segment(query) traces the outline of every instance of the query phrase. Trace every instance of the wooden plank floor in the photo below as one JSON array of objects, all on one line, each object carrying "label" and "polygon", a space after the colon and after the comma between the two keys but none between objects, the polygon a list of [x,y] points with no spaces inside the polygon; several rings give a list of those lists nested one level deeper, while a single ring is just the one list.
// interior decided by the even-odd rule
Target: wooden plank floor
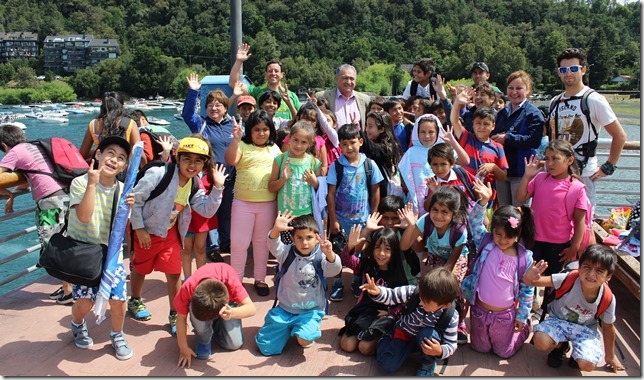
[{"label": "wooden plank floor", "polygon": [[[337,332],[343,325],[343,317],[356,302],[348,286],[352,276],[349,270],[344,269],[345,299],[339,303],[331,303],[330,312],[322,322],[323,336],[310,348],[302,349],[292,339],[281,356],[263,357],[254,344],[254,337],[262,325],[266,312],[272,306],[274,291],[267,297],[261,298],[255,295],[251,279],[246,278],[244,284],[258,308],[257,315],[243,321],[245,343],[241,350],[225,352],[215,345],[211,359],[207,361],[194,359],[190,369],[177,368],[178,350],[175,338],[169,334],[167,316],[169,308],[164,277],[159,272],[149,275],[144,286],[143,296],[152,313],[151,321],[141,322],[126,317],[124,330],[135,354],[130,360],[120,361],[115,358],[108,336],[110,330],[109,319],[97,326],[91,313],[86,317],[94,346],[86,350],[75,348],[69,326],[71,310],[69,306],[57,305],[46,296],[57,287],[57,280],[45,275],[39,280],[0,298],[0,376],[211,376],[383,376],[388,375],[378,368],[373,357],[364,357],[358,353],[348,354],[340,350]],[[602,367],[589,374],[569,368],[565,363],[560,369],[551,369],[545,364],[547,353],[537,351],[528,343],[513,357],[508,360],[473,351],[468,345],[460,346],[450,360],[443,376],[612,376],[641,376],[640,359],[640,302],[617,281],[612,279],[611,284],[618,301],[618,341],[626,358],[626,370],[616,375]],[[410,376],[415,374],[419,359],[417,355],[411,357],[395,375]],[[267,281],[271,285],[273,270],[269,269]],[[252,260],[248,260],[247,274],[251,273]],[[189,344],[194,345],[194,336],[189,334]]]}]

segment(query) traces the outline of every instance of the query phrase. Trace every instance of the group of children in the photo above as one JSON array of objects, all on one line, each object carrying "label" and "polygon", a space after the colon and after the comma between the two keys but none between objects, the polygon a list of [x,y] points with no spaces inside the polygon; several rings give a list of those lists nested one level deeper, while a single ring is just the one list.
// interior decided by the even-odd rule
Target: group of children
[{"label": "group of children", "polygon": [[[572,291],[549,306],[550,319],[534,328],[535,347],[561,359],[572,341],[574,359],[581,370],[592,370],[601,359],[595,314],[605,283],[614,272],[614,253],[595,245],[581,247],[585,216],[591,209],[581,185],[571,145],[559,139],[548,143],[543,164],[536,156],[525,160],[525,171],[516,196],[522,200],[533,199],[532,208],[495,205],[494,180],[503,179],[508,165],[501,145],[490,139],[496,115],[484,104],[471,114],[472,127],[465,127],[459,113],[472,99],[474,92],[465,91],[456,96],[449,117],[451,128],[431,112],[418,115],[409,133],[396,129],[403,112],[368,111],[364,125],[334,125],[334,113],[307,102],[294,114],[294,120],[276,128],[274,112],[287,94],[259,98],[260,109],[240,121],[226,117],[224,93],[208,95],[208,117],[217,118],[221,130],[210,128],[228,144],[216,149],[224,154],[218,158],[197,119],[191,129],[201,131],[179,141],[174,162],[147,168],[129,198],[133,241],[128,299],[122,262],[109,302],[112,309],[112,343],[120,360],[133,356],[123,333],[125,306],[138,321],[152,318],[141,297],[145,276],[155,270],[166,273],[171,331],[177,335],[180,366],[190,366],[192,357],[208,359],[213,338],[228,350],[242,346],[241,320],[255,314],[255,305],[242,285],[248,245],[253,244],[255,290],[260,297],[270,294],[266,278],[269,251],[277,259],[281,272],[276,290],[277,306],[269,311],[254,340],[262,355],[279,355],[292,335],[306,348],[321,336],[320,324],[327,308],[326,278],[340,275],[343,265],[355,271],[357,304],[346,316],[340,344],[343,351],[375,355],[381,369],[394,373],[414,350],[422,352],[418,375],[433,375],[436,359],[449,357],[469,336],[464,320],[469,309],[471,348],[506,358],[515,354],[532,330],[529,315],[536,286],[559,287],[566,275],[558,273],[562,265],[579,257],[580,271]],[[116,175],[125,169],[131,145],[121,137],[112,136],[101,139],[87,174],[71,182],[68,235],[87,242],[107,243],[113,191],[119,191]],[[193,274],[190,260],[184,265],[184,281],[181,285],[182,255],[193,216],[209,219],[217,212],[227,186],[234,186],[230,224],[231,264],[199,262]],[[93,344],[83,317],[91,308],[98,289],[73,285],[72,330],[77,347],[86,348]],[[601,316],[607,363],[617,369],[622,368],[610,345],[614,341],[615,299]],[[342,300],[342,279],[336,276],[330,300]],[[188,313],[197,338],[194,350],[187,344]],[[334,247],[329,236],[347,234],[345,247]],[[8,154],[16,144],[0,135],[0,147]],[[171,176],[166,188],[154,193],[167,175]],[[0,167],[15,171],[21,168],[6,164],[7,154]],[[234,185],[226,178],[234,167]],[[262,99],[276,104],[264,107]]]}]

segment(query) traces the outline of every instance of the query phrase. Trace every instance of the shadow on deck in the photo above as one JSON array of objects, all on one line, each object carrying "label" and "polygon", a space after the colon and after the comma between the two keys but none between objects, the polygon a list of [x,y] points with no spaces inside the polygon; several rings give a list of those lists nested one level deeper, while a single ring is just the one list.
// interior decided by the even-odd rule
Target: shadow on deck
[{"label": "shadow on deck", "polygon": [[[245,278],[244,285],[258,308],[256,316],[243,320],[245,345],[242,349],[232,352],[223,351],[215,344],[209,361],[194,360],[190,369],[177,368],[178,350],[175,338],[170,335],[167,317],[169,308],[164,276],[157,272],[148,276],[143,291],[143,296],[152,314],[151,320],[142,323],[126,316],[124,331],[135,355],[130,360],[120,361],[115,358],[109,339],[109,319],[97,326],[91,313],[86,318],[95,345],[86,351],[75,347],[70,329],[70,306],[57,305],[46,296],[58,287],[58,281],[46,275],[35,282],[0,298],[0,335],[3,341],[0,345],[0,376],[173,376],[190,375],[213,376],[381,376],[388,375],[378,368],[373,357],[365,357],[358,353],[348,354],[340,350],[337,332],[344,324],[343,317],[355,303],[349,284],[352,276],[345,272],[345,299],[338,303],[331,303],[329,315],[322,322],[323,335],[311,348],[303,349],[292,339],[281,356],[263,357],[254,344],[254,338],[273,302],[274,293],[272,286],[270,296],[261,298],[254,293],[251,278]],[[528,342],[512,359],[501,359],[492,354],[483,354],[473,351],[468,345],[460,346],[450,360],[443,376],[613,376],[641,376],[640,359],[640,302],[614,278],[610,284],[618,300],[617,320],[616,324],[618,341],[625,358],[626,371],[615,374],[601,365],[592,373],[582,373],[567,366],[565,361],[560,369],[552,369],[546,365],[547,353],[537,351]],[[410,357],[406,363],[395,375],[413,376],[419,363],[418,355]],[[248,259],[247,275],[252,273],[252,259]],[[188,339],[190,346],[194,345],[194,336],[189,332]],[[269,269],[267,282],[271,284],[273,270]],[[442,368],[439,360],[437,372]],[[230,258],[225,253],[226,263]]]}]

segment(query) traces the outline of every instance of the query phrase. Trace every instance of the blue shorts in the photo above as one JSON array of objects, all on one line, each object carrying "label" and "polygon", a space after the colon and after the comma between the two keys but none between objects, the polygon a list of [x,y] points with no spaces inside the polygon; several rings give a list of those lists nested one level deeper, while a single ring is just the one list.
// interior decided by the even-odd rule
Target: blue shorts
[{"label": "blue shorts", "polygon": [[[114,300],[125,301],[127,300],[127,293],[126,278],[127,274],[122,263],[118,263],[115,276],[115,283],[111,290],[109,298]],[[78,299],[83,298],[90,299],[94,302],[99,291],[99,287],[92,287],[74,284],[73,287],[72,294],[74,299]]]},{"label": "blue shorts", "polygon": [[293,314],[286,311],[279,306],[270,309],[265,318],[265,324],[259,331],[255,338],[256,343],[261,353],[267,356],[281,354],[291,336],[295,336],[306,341],[313,342],[321,337],[320,323],[325,314],[323,310],[312,310],[304,312],[300,314]]},{"label": "blue shorts", "polygon": [[571,356],[575,359],[581,359],[597,365],[603,356],[602,348],[603,342],[598,331],[589,327],[564,320],[550,317],[545,320],[534,327],[534,333],[541,332],[547,335],[557,343],[567,341],[571,341],[573,349]]}]

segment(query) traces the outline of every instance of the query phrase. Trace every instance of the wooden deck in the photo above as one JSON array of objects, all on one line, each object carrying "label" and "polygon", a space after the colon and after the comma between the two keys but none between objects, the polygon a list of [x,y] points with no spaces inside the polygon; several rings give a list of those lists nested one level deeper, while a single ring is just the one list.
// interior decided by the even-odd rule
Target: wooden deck
[{"label": "wooden deck", "polygon": [[[152,313],[152,319],[143,323],[126,316],[124,331],[135,355],[130,360],[120,361],[116,359],[108,337],[110,329],[109,319],[97,326],[91,313],[86,318],[95,345],[87,350],[78,349],[74,345],[70,328],[70,306],[58,305],[47,297],[57,286],[58,281],[46,275],[39,280],[0,298],[0,337],[0,376],[217,376],[383,376],[388,375],[378,368],[373,357],[364,357],[358,353],[348,354],[340,350],[337,332],[343,324],[343,317],[356,301],[348,286],[351,279],[349,271],[345,268],[345,298],[343,302],[331,304],[330,313],[322,322],[323,336],[311,347],[303,350],[292,339],[281,356],[263,357],[254,344],[254,337],[261,326],[266,312],[272,305],[274,292],[263,298],[256,296],[250,279],[245,279],[244,284],[258,308],[257,315],[243,321],[245,343],[241,350],[230,352],[223,351],[215,345],[209,361],[194,360],[190,369],[177,368],[178,350],[175,338],[169,334],[167,316],[169,308],[163,274],[153,273],[148,277],[144,287],[143,296]],[[601,366],[591,373],[585,373],[569,368],[566,362],[558,369],[549,368],[546,364],[547,353],[537,351],[528,343],[513,357],[507,360],[488,354],[477,353],[467,345],[459,347],[446,368],[444,376],[612,376],[641,376],[640,359],[640,302],[614,278],[610,284],[618,300],[617,322],[618,342],[625,356],[626,370],[615,374]],[[414,376],[419,360],[419,356],[411,356],[406,364],[395,375]],[[189,344],[194,345],[194,336],[189,332]],[[272,281],[272,269],[266,281]],[[437,372],[442,368],[439,360]]]}]

